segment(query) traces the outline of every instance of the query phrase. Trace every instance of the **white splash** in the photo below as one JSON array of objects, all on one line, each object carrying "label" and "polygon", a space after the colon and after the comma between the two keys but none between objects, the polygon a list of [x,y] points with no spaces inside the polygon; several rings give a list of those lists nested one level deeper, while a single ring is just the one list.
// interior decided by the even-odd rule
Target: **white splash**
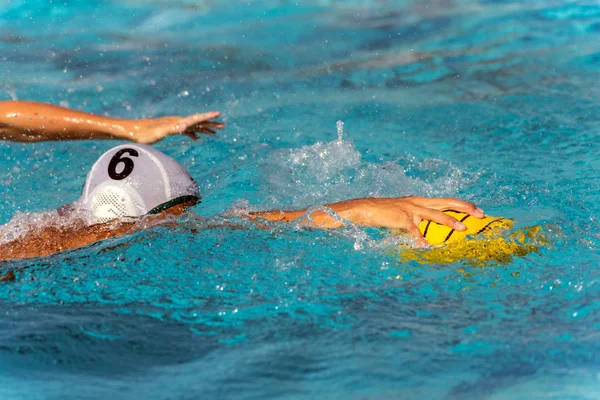
[{"label": "white splash", "polygon": [[269,205],[275,207],[281,205],[306,207],[311,205],[351,198],[362,197],[402,196],[407,194],[410,183],[401,166],[393,162],[378,164],[363,162],[361,154],[352,141],[344,139],[344,123],[337,121],[337,139],[330,142],[320,142],[299,148],[278,151],[266,160],[263,166],[264,174],[267,178],[272,189],[273,196],[282,200],[279,204],[274,203]]},{"label": "white splash", "polygon": [[338,120],[336,124],[337,128],[338,141],[343,141],[343,129],[344,125],[343,121],[339,120]]},{"label": "white splash", "polygon": [[39,231],[45,228],[52,227],[67,227],[86,220],[86,216],[85,211],[74,206],[66,212],[59,212],[59,210],[53,210],[34,213],[25,213],[17,212],[8,223],[0,226],[0,245],[25,237],[28,233]]}]

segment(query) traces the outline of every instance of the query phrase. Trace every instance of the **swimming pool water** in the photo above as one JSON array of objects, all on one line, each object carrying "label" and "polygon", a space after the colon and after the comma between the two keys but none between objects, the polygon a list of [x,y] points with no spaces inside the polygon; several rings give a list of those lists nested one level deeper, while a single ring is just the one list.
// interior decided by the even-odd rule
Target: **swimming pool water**
[{"label": "swimming pool water", "polygon": [[[50,257],[0,263],[0,272],[15,270],[17,281],[0,285],[0,399],[124,398],[173,399],[224,398],[598,398],[600,391],[599,224],[600,5],[581,1],[301,1],[141,1],[60,3],[39,1],[4,2],[0,11],[1,97],[47,101],[89,111],[125,117],[155,116],[221,110],[228,127],[216,136],[193,141],[173,136],[154,146],[183,163],[200,184],[204,202],[193,210],[205,219],[187,215],[173,227],[163,226]],[[399,262],[394,252],[399,239],[378,230],[352,227],[328,231],[306,230],[295,224],[258,227],[225,212],[286,207],[298,208],[360,196],[457,196],[477,203],[490,214],[514,217],[518,226],[545,225],[551,245],[507,264],[476,267],[463,263],[427,266]],[[0,224],[0,240],[55,216],[39,213],[76,200],[94,159],[116,142],[84,141],[28,144],[0,142]],[[344,135],[338,139],[337,120],[344,121]],[[241,228],[220,227],[224,221]]]}]

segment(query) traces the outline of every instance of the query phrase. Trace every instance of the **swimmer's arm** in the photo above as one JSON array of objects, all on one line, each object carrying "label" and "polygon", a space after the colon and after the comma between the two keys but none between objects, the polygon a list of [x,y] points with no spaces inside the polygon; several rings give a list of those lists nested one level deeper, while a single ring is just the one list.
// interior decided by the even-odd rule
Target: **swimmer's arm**
[{"label": "swimmer's arm", "polygon": [[[454,218],[442,212],[441,210],[451,209],[467,213],[479,218],[484,217],[484,212],[471,203],[452,198],[426,198],[413,196],[398,198],[365,198],[349,200],[331,204],[324,205],[342,218],[353,222],[358,225],[405,230],[415,238],[422,245],[428,244],[419,230],[418,226],[422,219],[431,220],[460,231],[466,230],[465,226]],[[295,211],[278,211],[254,212],[249,215],[252,220],[262,218],[273,221],[288,222],[296,220],[305,214],[306,210],[299,210]],[[333,218],[322,210],[311,214],[307,224],[312,227],[321,228],[337,228],[343,226],[343,222]]]},{"label": "swimmer's arm", "polygon": [[106,117],[43,103],[24,101],[0,101],[0,140],[8,140],[22,142],[31,142],[55,140],[114,139],[128,140],[139,143],[153,143],[169,135],[182,133],[194,138],[197,133],[215,134],[215,129],[222,129],[224,125],[213,120],[219,117],[220,112],[211,112],[184,117],[174,116],[158,118],[138,119],[134,120]]}]

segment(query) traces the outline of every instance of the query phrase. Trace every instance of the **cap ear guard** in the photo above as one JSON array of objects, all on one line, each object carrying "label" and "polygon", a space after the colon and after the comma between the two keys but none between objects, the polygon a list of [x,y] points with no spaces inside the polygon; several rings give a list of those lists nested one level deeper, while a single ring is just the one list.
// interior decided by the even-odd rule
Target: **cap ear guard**
[{"label": "cap ear guard", "polygon": [[199,202],[200,198],[197,185],[186,170],[173,159],[160,152],[146,145],[130,144],[118,146],[104,153],[94,164],[87,177],[79,203],[91,214],[88,220],[90,224],[104,223],[116,218],[127,217],[137,217],[147,214],[155,214],[173,206],[189,201]]},{"label": "cap ear guard", "polygon": [[128,190],[129,188],[123,185],[116,185],[110,182],[106,182],[96,188],[92,194],[91,205],[91,224],[97,224],[104,223],[117,218],[128,217],[138,217],[144,214],[145,206],[143,201],[135,190]]}]

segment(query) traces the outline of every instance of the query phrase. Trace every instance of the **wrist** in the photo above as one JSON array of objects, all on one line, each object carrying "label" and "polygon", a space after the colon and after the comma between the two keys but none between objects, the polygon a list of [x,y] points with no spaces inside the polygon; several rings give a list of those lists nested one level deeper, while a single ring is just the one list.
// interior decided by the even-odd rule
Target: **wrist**
[{"label": "wrist", "polygon": [[116,119],[112,119],[104,125],[105,133],[120,139],[135,141],[139,140],[141,130],[139,125],[136,120]]}]

